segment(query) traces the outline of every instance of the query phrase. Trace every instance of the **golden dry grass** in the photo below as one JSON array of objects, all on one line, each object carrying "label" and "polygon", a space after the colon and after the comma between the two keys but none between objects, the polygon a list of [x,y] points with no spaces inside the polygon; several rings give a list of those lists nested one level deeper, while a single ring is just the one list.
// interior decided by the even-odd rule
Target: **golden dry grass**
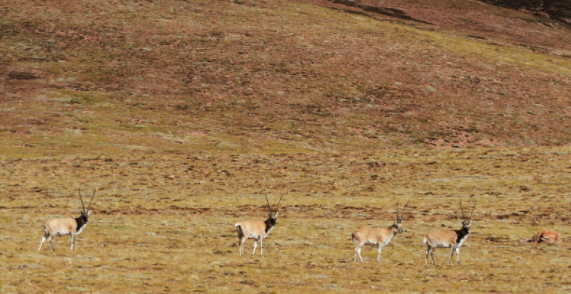
[{"label": "golden dry grass", "polygon": [[[433,292],[568,292],[571,286],[566,272],[571,265],[569,238],[569,179],[571,172],[569,148],[528,148],[436,151],[417,150],[338,154],[267,154],[195,156],[191,154],[143,156],[14,160],[2,160],[3,181],[0,187],[1,201],[0,271],[3,277],[2,292],[91,292],[104,293],[215,292],[222,293],[232,291],[279,293],[371,291],[386,290],[422,293]],[[449,250],[440,248],[435,255],[439,267],[425,266],[422,235],[431,230],[460,226],[458,200],[463,200],[466,205],[478,200],[471,237],[461,249],[463,265],[446,266]],[[80,208],[76,190],[98,189],[92,208],[94,214],[88,227],[78,238],[75,252],[70,252],[68,236],[55,238],[55,254],[47,248],[37,252],[42,233],[40,226],[47,218],[75,216]],[[280,193],[285,194],[278,226],[265,241],[265,257],[238,256],[237,238],[232,224],[243,219],[264,219],[267,213],[263,194],[266,190],[274,202]],[[364,264],[354,264],[350,233],[358,227],[390,225],[394,218],[395,199],[412,199],[404,222],[405,234],[399,235],[384,250],[382,264],[375,264],[376,250],[369,247],[363,249]],[[556,246],[536,245],[518,242],[545,227],[562,233],[564,243]],[[249,252],[252,247],[251,239],[246,245]]]},{"label": "golden dry grass", "polygon": [[[566,292],[570,291],[569,196],[571,124],[569,55],[570,31],[532,16],[471,2],[461,7],[458,1],[438,0],[420,7],[417,1],[392,1],[412,17],[432,24],[375,14],[326,1],[239,0],[235,1],[0,1],[0,176],[0,293],[94,293],[239,292],[280,293],[386,291],[417,293],[442,292]],[[423,234],[431,230],[459,227],[458,201],[477,202],[472,235],[461,249],[463,266],[446,266],[447,249],[436,250],[438,267],[424,266]],[[396,199],[411,199],[410,212],[405,216],[404,229],[383,252],[383,264],[373,263],[377,251],[368,247],[362,251],[366,264],[354,264],[350,233],[358,227],[391,225]],[[267,192],[273,200],[284,193],[278,226],[264,242],[266,257],[239,256],[233,223],[246,219],[264,219],[267,214],[263,194]],[[69,237],[57,237],[53,255],[48,248],[36,252],[42,236],[41,224],[48,218],[78,216],[80,205],[76,192],[97,190],[90,224],[76,241],[76,252],[69,251]],[[564,243],[553,247],[518,242],[542,229],[554,229],[563,235]]]}]

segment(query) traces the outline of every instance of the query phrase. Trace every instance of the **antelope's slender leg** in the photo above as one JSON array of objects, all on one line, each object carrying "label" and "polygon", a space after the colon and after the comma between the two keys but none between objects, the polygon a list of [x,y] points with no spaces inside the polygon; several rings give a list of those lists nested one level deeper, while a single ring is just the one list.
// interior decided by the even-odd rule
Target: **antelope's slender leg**
[{"label": "antelope's slender leg", "polygon": [[460,254],[459,247],[457,247],[456,250],[457,260],[457,264],[461,264],[460,261]]},{"label": "antelope's slender leg", "polygon": [[45,243],[46,237],[43,237],[39,247],[38,251],[41,251],[44,241]]},{"label": "antelope's slender leg", "polygon": [[362,247],[360,246],[359,246],[355,248],[356,254],[358,255],[361,262],[362,264],[363,262],[363,260],[361,255],[361,251]]},{"label": "antelope's slender leg", "polygon": [[433,265],[434,265],[436,266],[433,255],[434,251],[435,248],[431,248],[430,253]]},{"label": "antelope's slender leg", "polygon": [[244,237],[243,235],[241,244],[242,248],[241,246],[242,253],[240,254],[245,255],[245,242],[247,241],[247,237],[245,235]]},{"label": "antelope's slender leg", "polygon": [[72,233],[71,236],[71,250],[74,251],[75,236],[76,235]]},{"label": "antelope's slender leg", "polygon": [[242,255],[243,239],[240,235],[239,238],[239,255]]},{"label": "antelope's slender leg", "polygon": [[449,258],[448,264],[450,264],[452,258],[455,250],[457,248],[453,246],[452,245],[451,254]]},{"label": "antelope's slender leg", "polygon": [[431,247],[430,249],[430,246],[428,246],[426,252],[425,265],[429,264],[428,263],[428,258],[430,251]]},{"label": "antelope's slender leg", "polygon": [[378,249],[378,255],[377,260],[380,264],[381,260],[382,246],[380,243]]},{"label": "antelope's slender leg", "polygon": [[253,250],[252,255],[254,255],[257,245],[257,241],[255,238],[254,242],[254,246]]},{"label": "antelope's slender leg", "polygon": [[55,252],[52,242],[53,239],[55,235],[51,235],[49,239],[50,247],[51,245],[52,252]]},{"label": "antelope's slender leg", "polygon": [[46,231],[44,236],[45,237],[43,237],[40,245],[38,251],[41,251],[43,244],[46,240],[49,235],[48,231],[47,233]]}]

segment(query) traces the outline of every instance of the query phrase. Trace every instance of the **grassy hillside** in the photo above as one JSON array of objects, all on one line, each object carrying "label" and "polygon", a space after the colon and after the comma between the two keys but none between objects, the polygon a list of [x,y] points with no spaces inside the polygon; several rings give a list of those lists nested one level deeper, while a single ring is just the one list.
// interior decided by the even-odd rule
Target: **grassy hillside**
[{"label": "grassy hillside", "polygon": [[[436,1],[429,7],[404,1],[395,4],[402,17],[393,17],[327,1],[215,1],[177,1],[53,2],[17,1],[3,4],[0,75],[2,79],[0,129],[2,153],[13,156],[71,153],[96,154],[187,150],[211,152],[235,152],[266,151],[275,152],[368,150],[398,147],[562,145],[570,142],[570,78],[571,34],[568,30],[528,15],[470,1],[464,6],[452,1]],[[502,21],[481,25],[474,22],[483,14]],[[425,17],[436,13],[447,18]]]},{"label": "grassy hillside", "polygon": [[[145,1],[0,1],[0,293],[133,293],[202,292],[211,293],[404,292],[569,293],[570,202],[571,36],[570,30],[550,20],[473,1],[438,0],[434,1],[400,0],[346,2],[321,0]],[[477,203],[471,235],[461,250],[463,265],[446,265],[449,249],[437,249],[435,257],[440,267],[424,266],[423,234],[433,230],[460,228],[458,201],[468,206]],[[55,252],[37,251],[42,235],[41,224],[49,218],[79,216],[78,190],[97,190],[89,225],[76,242],[76,251],[69,251],[69,236],[55,238]],[[391,226],[397,200],[412,200],[403,223],[405,231],[383,250],[383,264],[374,263],[376,249],[363,248],[364,265],[354,263],[350,233],[360,227]],[[264,242],[265,257],[239,256],[234,222],[267,217],[264,193],[274,201],[284,194],[278,226]],[[554,229],[563,235],[563,244],[552,246],[519,242],[542,229]]]}]

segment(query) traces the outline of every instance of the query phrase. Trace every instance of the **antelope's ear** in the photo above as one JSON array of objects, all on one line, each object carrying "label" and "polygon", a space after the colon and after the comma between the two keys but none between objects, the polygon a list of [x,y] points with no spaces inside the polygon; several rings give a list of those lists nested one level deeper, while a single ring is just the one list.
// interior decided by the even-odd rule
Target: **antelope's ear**
[{"label": "antelope's ear", "polygon": [[279,212],[276,212],[274,218],[277,219],[279,214]]}]

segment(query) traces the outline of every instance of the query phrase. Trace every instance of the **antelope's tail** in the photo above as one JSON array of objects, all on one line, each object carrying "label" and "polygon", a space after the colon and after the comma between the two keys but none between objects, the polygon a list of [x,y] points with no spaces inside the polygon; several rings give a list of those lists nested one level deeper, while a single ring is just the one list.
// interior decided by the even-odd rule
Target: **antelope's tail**
[{"label": "antelope's tail", "polygon": [[356,237],[355,233],[352,233],[351,238],[353,244],[356,243]]},{"label": "antelope's tail", "polygon": [[242,226],[238,223],[235,224],[236,231],[237,231],[239,235],[243,236],[244,234],[242,228]]},{"label": "antelope's tail", "polygon": [[426,245],[428,241],[428,239],[426,235],[423,240],[423,244],[425,244]]},{"label": "antelope's tail", "polygon": [[44,237],[42,238],[46,238],[49,237],[50,233],[45,223],[43,226],[42,224],[42,228],[44,232]]}]

